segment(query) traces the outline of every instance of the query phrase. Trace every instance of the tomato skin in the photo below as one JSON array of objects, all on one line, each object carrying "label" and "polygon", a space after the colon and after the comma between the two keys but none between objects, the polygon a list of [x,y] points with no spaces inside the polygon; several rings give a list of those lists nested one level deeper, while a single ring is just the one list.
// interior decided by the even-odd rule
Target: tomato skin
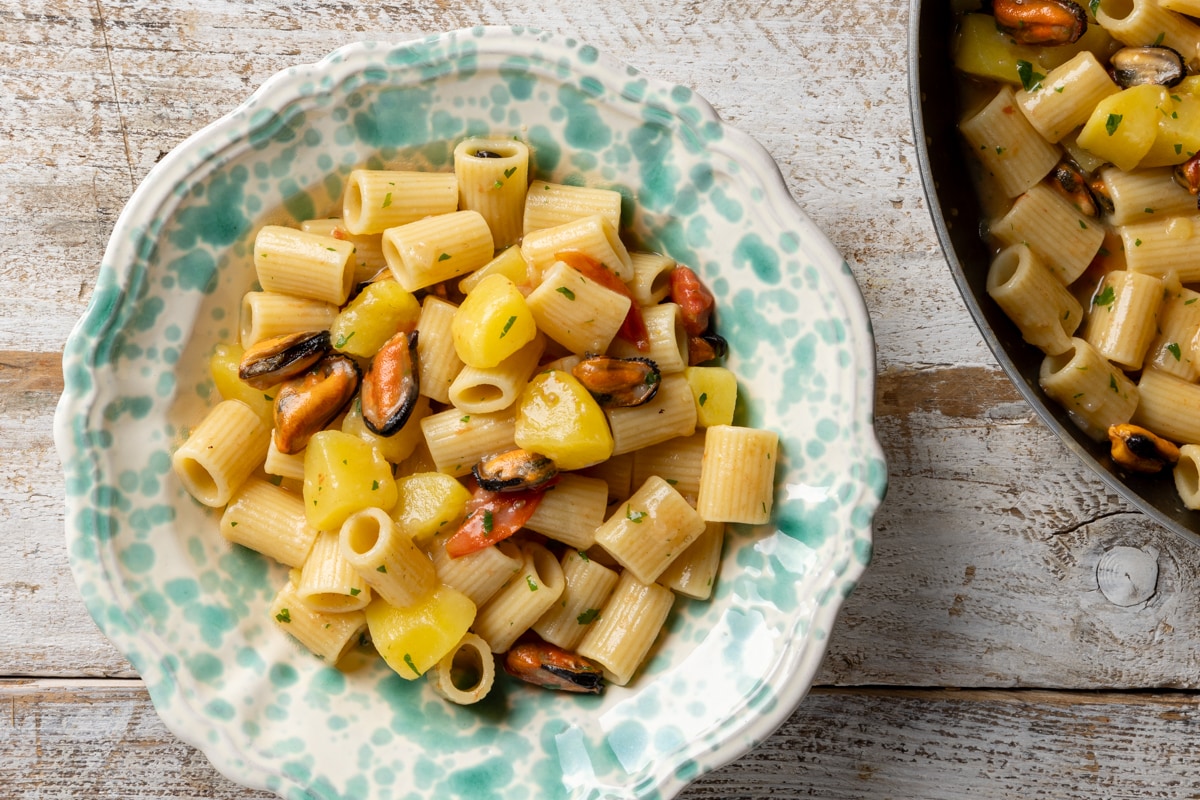
[{"label": "tomato skin", "polygon": [[631,343],[641,352],[648,352],[650,348],[649,335],[640,308],[626,284],[615,274],[594,258],[577,251],[565,251],[554,254],[556,258],[600,285],[630,299],[630,307],[616,336]]},{"label": "tomato skin", "polygon": [[691,336],[698,336],[706,331],[709,326],[711,312],[715,304],[715,298],[690,268],[681,265],[675,267],[670,276],[670,298],[681,307],[681,312],[685,328]]},{"label": "tomato skin", "polygon": [[512,536],[526,523],[533,514],[544,495],[544,489],[556,483],[557,479],[538,489],[509,492],[496,492],[483,489],[472,479],[468,484],[473,494],[466,506],[467,514],[457,531],[447,539],[445,546],[446,552],[453,559],[476,552]]}]

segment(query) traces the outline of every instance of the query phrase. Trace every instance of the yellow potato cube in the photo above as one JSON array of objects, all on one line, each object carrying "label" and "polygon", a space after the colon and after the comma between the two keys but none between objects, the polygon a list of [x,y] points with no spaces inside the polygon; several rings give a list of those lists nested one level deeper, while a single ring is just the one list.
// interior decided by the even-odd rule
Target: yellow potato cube
[{"label": "yellow potato cube", "polygon": [[330,340],[335,350],[363,358],[371,358],[386,341],[401,330],[410,330],[415,327],[421,310],[419,302],[395,280],[381,280],[367,286],[339,312],[330,329]]},{"label": "yellow potato cube", "polygon": [[1017,64],[1020,60],[1029,63],[1032,71],[1045,75],[1049,70],[1039,63],[1040,52],[1038,48],[1016,44],[1010,36],[998,30],[993,16],[989,14],[967,14],[962,17],[960,29],[953,43],[955,67],[960,71],[983,78],[1006,82],[1017,86],[1021,85]]},{"label": "yellow potato cube", "polygon": [[1181,164],[1200,151],[1200,94],[1189,92],[1181,92],[1178,86],[1169,91],[1170,108],[1158,118],[1158,133],[1149,151],[1139,164],[1141,168]]},{"label": "yellow potato cube", "polygon": [[613,437],[603,410],[583,385],[569,373],[559,370],[548,370],[537,375],[529,382],[518,401],[514,440],[519,447],[540,453],[552,459],[560,470],[576,470],[599,463],[610,457],[614,448]]},{"label": "yellow potato cube", "polygon": [[1119,92],[1100,101],[1077,138],[1079,146],[1127,171],[1134,169],[1149,151],[1157,135],[1159,118],[1171,112],[1171,101],[1166,88],[1158,85],[1140,85]]},{"label": "yellow potato cube", "polygon": [[464,517],[466,504],[472,495],[455,477],[437,472],[425,472],[402,477],[396,481],[398,497],[392,516],[399,526],[416,542],[423,545],[441,530],[454,530]]},{"label": "yellow potato cube", "polygon": [[456,352],[463,363],[476,368],[493,368],[533,339],[537,332],[536,324],[523,295],[512,281],[501,273],[486,276],[467,296],[454,315],[451,331]]},{"label": "yellow potato cube", "polygon": [[368,605],[365,611],[369,631],[375,648],[394,671],[406,680],[414,680],[420,677],[453,649],[467,632],[475,617],[476,607],[467,596],[441,584],[422,600],[406,608],[396,608],[377,598]]},{"label": "yellow potato cube", "polygon": [[519,245],[513,245],[504,250],[487,264],[463,278],[458,285],[459,291],[464,295],[468,294],[485,278],[493,274],[501,274],[507,277],[517,286],[529,286],[531,282],[529,271],[529,266],[522,253]]},{"label": "yellow potato cube", "polygon": [[266,392],[253,388],[241,380],[238,373],[239,366],[244,350],[240,345],[223,343],[216,346],[209,362],[209,371],[217,391],[224,400],[238,399],[250,407],[263,421],[268,428],[273,427],[273,403],[276,389],[272,388]]},{"label": "yellow potato cube", "polygon": [[736,376],[729,370],[723,367],[687,367],[684,371],[684,376],[691,390],[696,403],[697,419],[697,427],[705,428],[717,425],[728,425],[732,424],[737,398],[737,385]]},{"label": "yellow potato cube", "polygon": [[320,530],[337,530],[351,514],[369,507],[377,507],[389,512],[395,504],[397,492],[390,465],[376,447],[351,434],[335,430],[324,430],[313,435],[305,449],[303,496],[306,515],[310,525]]}]

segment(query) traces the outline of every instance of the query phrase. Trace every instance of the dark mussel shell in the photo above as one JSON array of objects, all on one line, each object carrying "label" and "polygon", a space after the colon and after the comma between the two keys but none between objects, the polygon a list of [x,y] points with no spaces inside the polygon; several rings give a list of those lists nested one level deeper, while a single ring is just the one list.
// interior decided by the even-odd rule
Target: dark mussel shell
[{"label": "dark mussel shell", "polygon": [[1093,196],[1088,179],[1079,166],[1072,160],[1068,158],[1060,162],[1054,169],[1048,179],[1049,184],[1082,213],[1093,218],[1100,216],[1103,209]]},{"label": "dark mussel shell", "polygon": [[557,467],[551,459],[541,454],[523,449],[517,448],[482,460],[473,466],[472,472],[480,487],[488,491],[499,492],[511,492],[536,489],[545,485],[557,475]]},{"label": "dark mussel shell", "polygon": [[304,449],[312,435],[321,430],[342,410],[353,397],[359,386],[360,372],[354,360],[347,356],[337,354],[324,357],[304,375],[289,381],[280,388],[274,403],[274,439],[277,449],[286,454],[295,454]]},{"label": "dark mussel shell", "polygon": [[589,660],[547,643],[537,642],[520,643],[510,649],[506,655],[503,664],[507,673],[523,681],[549,689],[577,693],[602,694],[605,686],[603,671]]},{"label": "dark mussel shell", "polygon": [[572,368],[572,374],[593,396],[601,406],[609,408],[638,406],[650,401],[656,394],[661,381],[661,373],[656,363],[648,358],[638,357],[622,358],[600,355],[588,355]]},{"label": "dark mussel shell", "polygon": [[330,349],[330,339],[328,331],[294,333],[262,340],[245,351],[239,365],[239,378],[256,389],[264,390],[303,373],[320,360]]},{"label": "dark mussel shell", "polygon": [[401,332],[396,334],[383,345],[373,358],[362,383],[361,407],[364,422],[371,431],[381,436],[391,436],[401,429],[408,420],[419,398],[419,377],[417,367],[417,352],[418,332]]},{"label": "dark mussel shell", "polygon": [[689,365],[693,366],[726,356],[728,351],[728,343],[723,337],[710,331],[699,336],[692,336],[688,338]]},{"label": "dark mussel shell", "polygon": [[1179,83],[1186,75],[1186,69],[1183,57],[1180,53],[1169,47],[1156,45],[1125,47],[1119,50],[1110,57],[1110,74],[1116,84],[1125,89],[1140,85],[1155,84],[1170,87]]}]

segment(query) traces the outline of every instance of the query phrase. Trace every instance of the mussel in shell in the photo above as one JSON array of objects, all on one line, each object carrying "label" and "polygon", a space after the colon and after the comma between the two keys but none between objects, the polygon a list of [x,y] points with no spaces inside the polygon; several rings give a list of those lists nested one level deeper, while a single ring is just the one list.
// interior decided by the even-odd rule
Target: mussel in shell
[{"label": "mussel in shell", "polygon": [[330,339],[328,331],[294,333],[266,339],[255,344],[245,351],[239,365],[239,378],[256,389],[264,390],[290,379],[305,372],[322,358],[330,349]]},{"label": "mussel in shell", "polygon": [[384,344],[372,359],[362,383],[361,407],[364,422],[371,431],[381,436],[389,436],[400,430],[408,420],[419,398],[419,377],[417,367],[417,352],[418,332],[401,332],[396,334]]},{"label": "mussel in shell", "polygon": [[274,407],[274,440],[278,451],[287,454],[295,454],[304,449],[312,435],[325,428],[353,397],[359,386],[359,368],[351,357],[336,354],[326,356],[304,374],[283,384],[276,397]]},{"label": "mussel in shell", "polygon": [[638,406],[650,401],[655,395],[661,382],[661,373],[656,363],[649,359],[640,357],[620,358],[602,355],[588,355],[572,367],[572,374],[592,395],[602,407],[610,408]]},{"label": "mussel in shell", "polygon": [[472,472],[480,487],[488,491],[499,492],[511,492],[538,489],[557,476],[557,467],[551,459],[541,454],[527,450],[518,448],[483,459],[472,467]]}]

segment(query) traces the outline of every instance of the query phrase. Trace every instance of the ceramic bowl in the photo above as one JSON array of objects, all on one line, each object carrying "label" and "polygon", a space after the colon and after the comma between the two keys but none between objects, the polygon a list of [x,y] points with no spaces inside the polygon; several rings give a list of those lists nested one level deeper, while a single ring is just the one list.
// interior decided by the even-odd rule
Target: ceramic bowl
[{"label": "ceramic bowl", "polygon": [[[274,76],[235,111],[186,140],[153,169],[121,214],[105,254],[91,304],[69,339],[64,358],[66,388],[56,418],[56,440],[66,472],[68,549],[74,575],[93,618],[139,671],[165,724],[233,780],[290,798],[663,798],[765,739],[810,687],[838,609],[870,559],[872,518],[885,489],[885,466],[873,430],[874,347],[862,299],[846,263],[792,200],[775,164],[760,146],[727,125],[691,90],[648,78],[579,41],[533,30],[476,28],[399,44],[356,44]],[[276,629],[265,610],[286,577],[283,568],[221,539],[215,514],[187,497],[168,466],[173,447],[216,399],[204,362],[215,344],[236,337],[238,298],[252,285],[251,242],[260,226],[329,214],[352,166],[400,163],[449,170],[454,141],[481,132],[520,136],[534,146],[537,177],[618,188],[625,194],[629,237],[694,267],[719,298],[717,317],[742,387],[742,423],[774,429],[782,435],[775,515],[768,526],[731,526],[715,596],[708,602],[678,600],[659,643],[634,681],[598,697],[567,696],[501,680],[484,703],[462,708],[435,697],[426,681],[402,681],[377,658],[346,672],[325,666]]]},{"label": "ceramic bowl", "polygon": [[920,170],[935,228],[960,293],[992,352],[1023,397],[1042,420],[1080,461],[1118,495],[1171,531],[1200,545],[1200,514],[1184,507],[1169,475],[1144,475],[1123,470],[1110,458],[1108,441],[1097,442],[1086,435],[1058,404],[1048,401],[1037,383],[1043,356],[1040,350],[1024,342],[1018,329],[986,293],[986,278],[991,256],[979,233],[984,217],[972,183],[957,127],[960,112],[950,49],[954,22],[950,0],[913,0],[909,30],[910,52],[909,76],[913,118]]}]

